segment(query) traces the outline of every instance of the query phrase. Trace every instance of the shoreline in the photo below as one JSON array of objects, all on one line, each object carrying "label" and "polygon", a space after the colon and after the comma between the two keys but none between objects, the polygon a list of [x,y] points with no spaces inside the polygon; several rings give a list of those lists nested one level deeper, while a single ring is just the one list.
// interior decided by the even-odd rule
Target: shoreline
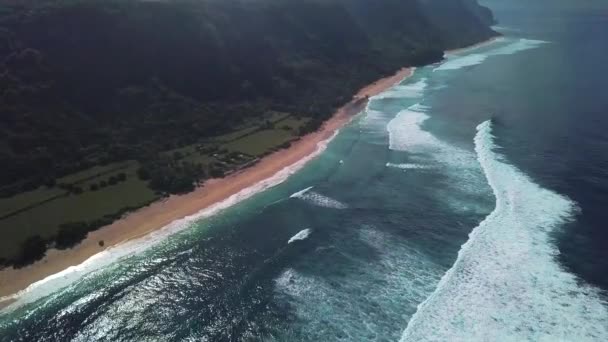
[{"label": "shoreline", "polygon": [[500,34],[498,35],[490,38],[486,40],[466,47],[455,49],[450,50],[446,50],[444,53],[446,57],[450,56],[451,55],[456,55],[460,53],[466,52],[487,46],[496,42],[503,39],[505,37],[504,36]]},{"label": "shoreline", "polygon": [[[263,158],[255,165],[233,173],[221,179],[213,179],[205,181],[202,186],[187,194],[171,196],[134,211],[109,225],[89,233],[87,237],[72,249],[64,250],[49,249],[43,259],[21,269],[6,268],[0,271],[0,310],[11,304],[25,291],[37,283],[83,263],[99,254],[145,237],[166,227],[175,222],[214,207],[246,190],[266,181],[290,167],[314,158],[324,142],[329,142],[343,126],[349,123],[354,116],[364,110],[369,98],[379,94],[411,76],[416,68],[402,68],[393,75],[382,78],[360,89],[347,104],[341,107],[316,131],[301,137],[292,143],[291,147],[273,153]],[[98,244],[101,240],[105,241],[103,248]]]}]

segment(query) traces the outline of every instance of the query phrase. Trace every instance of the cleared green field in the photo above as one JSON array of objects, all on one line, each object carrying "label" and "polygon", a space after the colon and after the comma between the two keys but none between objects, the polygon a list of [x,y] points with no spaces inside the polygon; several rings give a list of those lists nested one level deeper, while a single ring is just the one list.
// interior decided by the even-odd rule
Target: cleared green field
[{"label": "cleared green field", "polygon": [[264,118],[274,123],[284,119],[290,116],[291,115],[289,113],[281,112],[272,111],[274,112],[271,112]]},{"label": "cleared green field", "polygon": [[255,156],[260,156],[269,151],[294,138],[293,133],[290,131],[279,129],[271,129],[269,130],[262,130],[248,136],[226,144],[222,145],[222,147],[232,152],[239,152]]},{"label": "cleared green field", "polygon": [[235,140],[252,133],[259,129],[259,127],[257,126],[249,126],[233,132],[226,134],[214,137],[210,141],[214,143],[222,143],[229,142]]},{"label": "cleared green field", "polygon": [[72,194],[52,201],[0,221],[0,227],[3,237],[0,241],[0,257],[10,257],[18,253],[21,242],[31,236],[39,235],[45,238],[49,238],[56,234],[61,224],[69,222],[90,222],[119,212],[124,208],[130,207],[135,208],[140,207],[159,197],[147,187],[147,183],[138,179],[134,172],[128,172],[126,181],[95,191],[89,191],[87,187],[82,194],[76,195]]},{"label": "cleared green field", "polygon": [[65,193],[66,191],[55,187],[53,188],[41,187],[35,190],[15,195],[9,198],[0,198],[0,217],[4,216],[13,212],[27,207]]},{"label": "cleared green field", "polygon": [[73,184],[78,183],[84,181],[88,179],[98,177],[110,173],[114,172],[118,173],[127,168],[137,165],[137,161],[125,161],[127,162],[114,163],[102,166],[95,166],[89,169],[79,172],[57,179],[57,183]]},{"label": "cleared green field", "polygon": [[292,130],[294,134],[296,134],[298,129],[303,126],[311,120],[308,118],[301,118],[289,117],[279,123],[277,123],[275,128],[280,129],[288,128]]},{"label": "cleared green field", "polygon": [[278,112],[273,111],[266,114],[266,115],[255,120],[252,120],[242,126],[242,128],[230,133],[214,137],[211,141],[218,143],[226,143],[246,137],[246,136],[254,133],[262,127],[267,121],[274,124],[278,123],[290,117],[290,113]]}]

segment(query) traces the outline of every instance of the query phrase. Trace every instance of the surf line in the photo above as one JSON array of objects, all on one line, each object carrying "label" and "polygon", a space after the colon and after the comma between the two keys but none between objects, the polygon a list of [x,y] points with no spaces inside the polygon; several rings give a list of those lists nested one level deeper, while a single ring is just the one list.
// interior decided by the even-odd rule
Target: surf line
[{"label": "surf line", "polygon": [[467,341],[500,340],[534,341],[541,340],[572,340],[587,341],[608,339],[608,309],[603,305],[598,290],[588,285],[580,284],[576,276],[562,269],[554,257],[559,253],[551,240],[550,232],[569,220],[576,211],[576,204],[566,197],[538,185],[519,169],[505,161],[504,157],[496,152],[491,120],[478,125],[475,140],[475,150],[480,164],[496,198],[495,210],[471,232],[469,239],[462,247],[453,266],[445,273],[434,292],[419,306],[403,333],[401,341]]}]

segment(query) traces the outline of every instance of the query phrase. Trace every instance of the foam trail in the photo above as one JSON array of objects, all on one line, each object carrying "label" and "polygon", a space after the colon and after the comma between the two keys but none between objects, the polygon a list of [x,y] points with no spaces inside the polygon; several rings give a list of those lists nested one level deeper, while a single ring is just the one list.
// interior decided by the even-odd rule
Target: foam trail
[{"label": "foam trail", "polygon": [[409,80],[413,77],[417,69],[413,67],[412,75],[408,77],[406,81],[392,87],[381,93],[370,98],[365,108],[363,117],[360,122],[361,127],[372,132],[382,132],[383,134],[386,126],[386,122],[390,119],[384,111],[374,109],[378,103],[387,98],[400,98],[399,93],[404,93],[411,95],[415,93],[417,97],[422,97],[426,88],[426,78],[412,85]]},{"label": "foam trail", "polygon": [[548,42],[540,40],[523,39],[519,39],[513,43],[496,49],[491,51],[490,54],[494,56],[499,55],[509,55],[513,54],[538,47],[544,44],[548,44]]},{"label": "foam trail", "polygon": [[516,28],[509,27],[503,26],[493,26],[492,29],[496,31],[505,33],[516,32],[521,32],[521,30]]},{"label": "foam trail", "polygon": [[389,122],[386,128],[389,132],[389,146],[390,150],[417,152],[422,152],[430,150],[435,150],[442,147],[442,143],[431,134],[421,129],[422,124],[431,117],[420,110],[427,109],[419,105],[415,105],[398,113],[396,117]]},{"label": "foam trail", "polygon": [[315,158],[325,150],[330,141],[339,133],[338,129],[332,136],[325,140],[318,143],[315,151],[306,157],[291,165],[279,171],[272,176],[238,192],[228,198],[185,218],[177,220],[166,226],[143,237],[123,243],[96,254],[80,264],[66,269],[43,279],[30,285],[25,289],[16,294],[0,297],[0,302],[8,300],[16,300],[12,304],[0,311],[9,311],[25,304],[30,303],[47,296],[52,293],[66,287],[77,280],[91,273],[99,270],[123,258],[132,256],[157,245],[176,233],[192,226],[192,224],[200,220],[214,215],[261,192],[273,187],[283,182],[306,165],[311,160]]},{"label": "foam trail", "polygon": [[436,71],[457,70],[466,67],[477,65],[483,63],[488,57],[488,55],[482,54],[471,54],[463,57],[458,57],[449,59],[438,67],[433,70]]},{"label": "foam trail", "polygon": [[399,84],[380,94],[374,97],[374,99],[404,98],[417,98],[423,96],[424,92],[428,85],[426,78],[423,78],[418,81],[414,83]]},{"label": "foam trail", "polygon": [[442,278],[436,290],[418,308],[403,334],[402,341],[608,341],[608,311],[596,289],[579,283],[576,277],[562,269],[555,258],[559,252],[551,240],[550,233],[570,218],[576,209],[575,204],[564,196],[540,187],[519,170],[506,162],[502,156],[494,151],[495,147],[490,120],[478,125],[478,132],[475,138],[475,148],[478,159],[496,198],[495,210],[473,230],[468,241],[463,245],[453,266]]},{"label": "foam trail", "polygon": [[291,195],[290,198],[298,198],[300,197],[309,191],[314,188],[314,186],[310,186]]},{"label": "foam trail", "polygon": [[345,204],[336,200],[321,194],[309,190],[292,195],[292,198],[297,198],[305,201],[317,206],[328,208],[337,209],[345,209],[349,207]]},{"label": "foam trail", "polygon": [[402,163],[398,164],[394,163],[387,163],[386,166],[388,167],[401,169],[405,170],[426,169],[430,169],[433,167],[432,166],[420,164],[410,163]]},{"label": "foam trail", "polygon": [[431,109],[426,106],[416,104],[400,112],[386,127],[389,133],[389,148],[394,151],[407,152],[409,162],[425,166],[424,169],[443,174],[450,180],[435,191],[443,201],[455,210],[476,211],[482,210],[480,206],[471,206],[471,196],[487,198],[489,190],[487,186],[479,186],[480,182],[484,182],[484,176],[476,160],[476,155],[470,151],[450,144],[443,141],[424,129],[423,125],[430,117],[426,112]]},{"label": "foam trail", "polygon": [[304,240],[308,238],[312,231],[311,229],[304,229],[299,232],[288,240],[288,244],[290,244],[296,241]]},{"label": "foam trail", "polygon": [[[309,254],[306,258],[315,259],[316,266],[312,269],[304,265],[300,271],[289,267],[275,279],[275,297],[292,307],[295,318],[292,328],[296,331],[302,331],[306,337],[292,338],[288,336],[280,336],[279,341],[388,341],[396,335],[393,327],[401,325],[401,316],[393,313],[401,312],[403,303],[421,303],[432,290],[442,275],[442,268],[427,256],[423,249],[407,240],[367,225],[362,225],[346,232],[328,236],[323,242],[327,243]],[[375,251],[375,257],[372,261],[365,255],[351,248],[362,245]],[[343,265],[338,272],[334,272],[332,265],[327,265],[335,263]],[[415,304],[411,304],[410,313],[415,309]],[[348,272],[347,278],[341,272]]]},{"label": "foam trail", "polygon": [[[486,52],[474,53],[471,54],[469,50],[465,50],[465,54],[459,53],[449,56],[446,61],[432,71],[441,71],[456,70],[480,64],[490,57],[502,55],[511,55],[523,51],[536,48],[541,45],[548,43],[540,40],[522,39],[518,39],[516,40],[512,40],[506,45],[502,44],[502,45]],[[497,39],[492,44],[504,43],[507,39]],[[473,49],[476,50],[487,46],[485,45],[481,45]]]}]

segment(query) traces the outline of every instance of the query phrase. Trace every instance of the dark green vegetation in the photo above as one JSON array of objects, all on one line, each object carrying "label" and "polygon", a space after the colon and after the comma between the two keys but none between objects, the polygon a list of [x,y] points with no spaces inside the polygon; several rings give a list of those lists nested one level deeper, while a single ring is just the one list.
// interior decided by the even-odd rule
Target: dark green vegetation
[{"label": "dark green vegetation", "polygon": [[[127,210],[137,208],[165,194],[191,191],[198,182],[251,164],[255,159],[314,129],[360,87],[403,66],[428,64],[442,59],[444,49],[459,47],[486,39],[495,34],[488,26],[492,14],[471,0],[228,0],[154,1],[108,0],[0,1],[0,197],[0,228],[2,232],[0,255],[8,263],[25,264],[41,255],[20,255],[19,244],[37,245],[50,243],[65,249],[82,239],[89,231],[114,220]],[[27,247],[27,252],[41,250]]]}]

